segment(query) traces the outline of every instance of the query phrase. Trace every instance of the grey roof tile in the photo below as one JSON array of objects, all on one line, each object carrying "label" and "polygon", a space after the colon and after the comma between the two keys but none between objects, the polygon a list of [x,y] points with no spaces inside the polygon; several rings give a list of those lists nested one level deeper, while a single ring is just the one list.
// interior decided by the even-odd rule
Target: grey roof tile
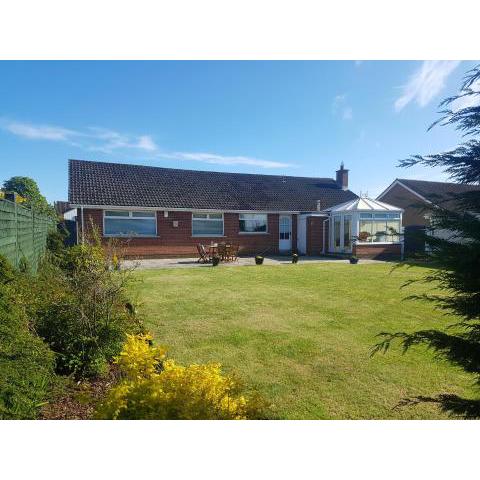
[{"label": "grey roof tile", "polygon": [[342,190],[333,179],[219,172],[198,171],[116,163],[96,162],[80,160],[69,160],[69,202],[73,204],[92,205],[127,206],[170,208],[268,211],[315,211],[318,199],[324,209],[357,197],[353,192]]}]

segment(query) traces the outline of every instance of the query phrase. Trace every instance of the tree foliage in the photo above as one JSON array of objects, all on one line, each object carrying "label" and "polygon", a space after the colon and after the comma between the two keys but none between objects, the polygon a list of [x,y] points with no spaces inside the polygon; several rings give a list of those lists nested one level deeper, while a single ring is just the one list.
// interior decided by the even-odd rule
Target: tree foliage
[{"label": "tree foliage", "polygon": [[[436,306],[459,317],[459,322],[446,332],[438,330],[428,330],[413,332],[381,332],[382,341],[376,345],[373,352],[387,351],[394,340],[399,340],[406,352],[412,345],[425,345],[434,350],[437,355],[475,375],[477,384],[480,388],[480,188],[473,188],[468,191],[444,197],[431,207],[432,223],[423,237],[427,250],[425,255],[437,268],[420,281],[427,283],[435,282],[440,288],[439,294],[425,294],[419,297],[409,297],[433,302]],[[448,98],[441,103],[441,118],[430,127],[452,125],[463,134],[464,141],[451,151],[427,155],[414,155],[400,162],[400,166],[407,167],[418,165],[443,168],[453,181],[463,184],[480,185],[480,65],[468,72],[459,95]],[[436,397],[420,397],[404,402],[409,404],[424,401],[438,403],[444,411],[467,418],[480,418],[480,399],[464,399],[447,394],[441,394]],[[432,235],[434,228],[452,233],[447,239]]]},{"label": "tree foliage", "polygon": [[26,205],[34,209],[38,212],[54,217],[56,217],[55,210],[41,193],[37,183],[31,177],[15,176],[4,182],[3,187],[4,191],[15,192],[26,199]]}]

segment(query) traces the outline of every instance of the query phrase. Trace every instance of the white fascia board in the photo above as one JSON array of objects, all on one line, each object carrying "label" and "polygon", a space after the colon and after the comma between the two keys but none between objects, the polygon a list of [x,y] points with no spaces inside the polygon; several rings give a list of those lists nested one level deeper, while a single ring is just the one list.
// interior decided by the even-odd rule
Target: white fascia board
[{"label": "white fascia board", "polygon": [[218,209],[213,208],[209,209],[191,208],[184,208],[162,207],[163,206],[156,207],[132,206],[92,205],[85,204],[85,205],[71,203],[70,205],[74,208],[99,209],[102,210],[135,210],[158,211],[169,211],[192,212],[207,212],[230,213],[247,213],[270,214],[297,214],[301,213],[300,211],[262,210],[240,210]]},{"label": "white fascia board", "polygon": [[394,186],[399,185],[406,189],[408,191],[413,194],[419,198],[423,201],[429,204],[432,204],[432,202],[420,194],[403,183],[400,180],[396,179],[393,183],[379,195],[378,195],[376,199],[379,200],[391,190]]}]

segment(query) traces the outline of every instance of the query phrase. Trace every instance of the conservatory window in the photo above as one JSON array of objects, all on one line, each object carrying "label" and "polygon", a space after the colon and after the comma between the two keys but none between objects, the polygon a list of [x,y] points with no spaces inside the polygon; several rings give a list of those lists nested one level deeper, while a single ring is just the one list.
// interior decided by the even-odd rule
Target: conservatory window
[{"label": "conservatory window", "polygon": [[267,214],[239,214],[239,231],[243,233],[267,233]]},{"label": "conservatory window", "polygon": [[341,227],[341,217],[339,216],[335,216],[334,219],[334,244],[336,248],[340,247],[341,235],[340,231]]},{"label": "conservatory window", "polygon": [[381,242],[395,242],[399,241],[399,235],[401,227],[400,222],[400,213],[360,213],[359,230],[358,238],[360,242],[383,243]]},{"label": "conservatory window", "polygon": [[123,236],[127,237],[140,236],[157,236],[156,211],[144,211],[108,210],[104,212],[104,236]]},{"label": "conservatory window", "polygon": [[344,218],[344,247],[348,249],[351,245],[351,234],[352,236],[351,227],[351,216],[349,215],[345,215]]},{"label": "conservatory window", "polygon": [[192,236],[224,236],[224,220],[223,213],[192,213]]}]

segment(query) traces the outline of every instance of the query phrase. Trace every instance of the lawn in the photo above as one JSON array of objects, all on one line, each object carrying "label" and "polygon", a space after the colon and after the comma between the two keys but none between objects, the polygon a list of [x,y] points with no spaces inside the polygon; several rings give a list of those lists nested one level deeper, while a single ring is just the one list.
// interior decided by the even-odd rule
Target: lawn
[{"label": "lawn", "polygon": [[397,346],[385,354],[370,356],[371,348],[377,341],[375,335],[382,331],[404,331],[445,326],[455,320],[435,310],[431,304],[403,299],[409,294],[424,291],[428,287],[417,284],[401,290],[406,280],[424,275],[427,269],[420,267],[394,269],[388,264],[357,264],[323,263],[306,265],[259,266],[146,270],[135,271],[135,276],[140,280],[135,286],[143,314],[158,343],[168,346],[170,355],[182,363],[221,362],[227,371],[234,371],[273,402],[275,414],[280,418],[297,419],[429,419],[449,418],[433,404],[423,404],[413,407],[396,407],[404,397],[450,393],[469,396],[474,395],[473,378],[443,361],[435,361],[433,353],[422,347],[416,347],[404,355]]}]

